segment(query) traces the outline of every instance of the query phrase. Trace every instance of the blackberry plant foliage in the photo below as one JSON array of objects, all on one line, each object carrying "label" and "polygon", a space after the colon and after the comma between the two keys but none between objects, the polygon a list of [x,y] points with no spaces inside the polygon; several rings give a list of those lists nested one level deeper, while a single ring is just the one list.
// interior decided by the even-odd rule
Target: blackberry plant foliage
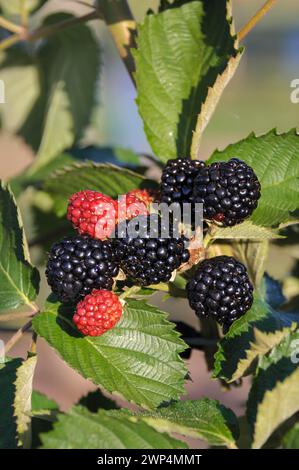
[{"label": "blackberry plant foliage", "polygon": [[[87,448],[106,449],[125,448],[188,449],[185,435],[205,442],[206,446],[236,449],[244,444],[249,448],[298,446],[298,403],[299,371],[296,346],[299,340],[296,219],[299,208],[299,136],[295,130],[279,134],[273,129],[263,135],[251,134],[204,159],[202,136],[219,101],[246,51],[242,46],[243,38],[274,2],[270,1],[236,34],[230,0],[162,0],[156,11],[148,11],[139,23],[131,12],[126,0],[102,0],[86,15],[77,9],[74,14],[50,13],[45,2],[1,2],[1,74],[10,103],[0,107],[2,131],[22,138],[35,155],[29,168],[0,185],[0,339],[5,328],[3,360],[0,364],[0,448]],[[138,110],[153,154],[142,156],[130,149],[97,145],[86,146],[86,142],[95,143],[93,129],[102,101],[95,94],[101,92],[102,62],[98,30],[101,21],[108,25],[105,35],[111,33],[136,90]],[[80,400],[64,412],[57,403],[35,389],[35,373],[39,352],[38,338],[42,338],[73,369],[98,389]],[[194,399],[186,395],[186,381],[193,380],[195,387],[204,385],[199,361],[206,361],[210,376],[229,389],[250,375],[248,400],[241,399],[242,417],[211,397]],[[172,205],[191,210],[189,222],[176,214]],[[25,334],[27,339],[21,357],[16,356],[14,347]],[[42,357],[39,365],[53,378],[57,372]],[[133,414],[131,405],[119,408],[114,399],[119,397],[139,408]],[[126,109],[119,109],[119,124],[132,121]],[[197,203],[203,206],[203,221],[194,217]]]}]

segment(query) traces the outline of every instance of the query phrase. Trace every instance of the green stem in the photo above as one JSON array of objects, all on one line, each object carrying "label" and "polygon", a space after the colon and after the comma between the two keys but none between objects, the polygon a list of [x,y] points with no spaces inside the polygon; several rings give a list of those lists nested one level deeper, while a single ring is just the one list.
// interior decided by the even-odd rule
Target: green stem
[{"label": "green stem", "polygon": [[23,26],[18,25],[8,20],[1,16],[0,17],[0,26],[9,31],[17,34],[21,34],[24,33],[24,29]]},{"label": "green stem", "polygon": [[30,33],[25,36],[25,39],[29,41],[35,41],[42,38],[48,37],[66,29],[77,25],[83,23],[96,19],[101,19],[100,11],[96,10],[83,16],[69,19],[62,21],[50,26],[45,26],[41,27]]},{"label": "green stem", "polygon": [[247,35],[255,26],[270,9],[274,4],[277,0],[268,0],[256,13],[240,31],[237,36],[239,41],[243,40]]}]

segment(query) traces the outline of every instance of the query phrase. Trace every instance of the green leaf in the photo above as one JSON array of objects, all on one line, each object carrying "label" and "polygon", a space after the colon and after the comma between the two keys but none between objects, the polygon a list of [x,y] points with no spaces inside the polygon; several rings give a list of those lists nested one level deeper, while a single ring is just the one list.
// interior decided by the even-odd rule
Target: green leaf
[{"label": "green leaf", "polygon": [[75,449],[79,448],[92,449],[167,449],[189,448],[186,444],[171,437],[166,434],[157,432],[145,423],[141,422],[135,423],[130,421],[129,416],[119,411],[107,411],[101,410],[96,413],[91,413],[87,410],[81,407],[76,406],[67,413],[58,415],[58,422],[54,426],[54,430],[46,434],[42,434],[41,438],[43,443],[43,448],[60,449]]},{"label": "green leaf", "polygon": [[259,448],[263,445],[278,426],[299,410],[298,394],[299,380],[299,374],[298,359],[293,356],[298,349],[299,341],[299,332],[294,332],[289,334],[280,345],[273,350],[268,357],[263,358],[260,362],[260,367],[258,373],[255,378],[249,396],[247,406],[247,416],[251,429],[253,439],[252,448]]},{"label": "green leaf", "polygon": [[17,447],[17,440],[16,423],[14,415],[13,405],[15,396],[15,387],[14,383],[16,379],[17,368],[22,364],[22,360],[18,358],[16,359],[9,359],[4,363],[0,363],[0,388],[1,392],[0,411],[0,449],[8,449]]},{"label": "green leaf", "polygon": [[[84,129],[89,121],[94,102],[96,84],[100,63],[100,50],[92,32],[86,24],[81,23],[76,26],[64,30],[49,39],[39,52],[39,58],[43,74],[46,81],[45,85],[47,92],[46,103],[44,113],[42,135],[38,150],[38,155],[32,167],[33,172],[54,158],[58,154],[70,147],[80,138]],[[66,14],[54,14],[47,18],[45,25],[50,25],[73,17]]]},{"label": "green leaf", "polygon": [[299,161],[298,157],[299,147],[299,135],[293,130],[284,134],[278,134],[274,129],[266,134],[258,137],[252,133],[247,138],[229,146],[222,151],[215,151],[208,163],[217,161],[228,160],[234,156],[244,161],[252,167],[256,173],[261,184],[261,196],[257,208],[252,215],[251,219],[256,224],[267,226],[271,226],[279,224],[289,219],[289,213],[299,207]]},{"label": "green leaf", "polygon": [[266,263],[268,258],[269,248],[269,240],[264,240],[262,241],[241,241],[233,243],[233,250],[236,257],[245,265],[251,281],[256,289],[260,289],[262,280],[265,272]]},{"label": "green leaf", "polygon": [[81,190],[86,189],[96,190],[113,197],[127,193],[130,190],[147,184],[147,181],[140,175],[129,170],[108,164],[97,164],[90,162],[76,164],[59,172],[55,175],[44,182],[44,190],[50,194],[54,201],[54,206],[56,213],[60,216],[64,215],[66,211],[68,198],[74,193]]},{"label": "green leaf", "polygon": [[283,447],[287,449],[299,449],[299,423],[297,423],[291,430],[287,432],[283,439]]},{"label": "green leaf", "polygon": [[7,104],[0,106],[1,126],[6,132],[13,133],[18,133],[26,121],[28,115],[38,99],[41,92],[41,88],[40,77],[37,62],[35,58],[16,48],[11,48],[4,52],[1,57],[1,78],[5,84],[5,100]]},{"label": "green leaf", "polygon": [[37,412],[45,410],[57,410],[59,409],[59,405],[53,400],[48,398],[46,395],[35,390],[32,391],[31,400],[31,408],[33,412]]},{"label": "green leaf", "polygon": [[237,239],[258,240],[260,241],[280,238],[284,238],[276,231],[268,228],[256,225],[251,221],[249,220],[237,225],[230,227],[226,227],[214,226],[212,230],[211,235],[213,239]]},{"label": "green leaf", "polygon": [[290,331],[295,329],[297,325],[289,321],[288,317],[282,313],[276,312],[260,300],[255,299],[252,308],[243,316],[234,322],[227,333],[219,343],[217,352],[215,356],[214,377],[222,378],[228,382],[232,382],[242,377],[255,359],[266,354],[286,337]]},{"label": "green leaf", "polygon": [[137,414],[138,419],[141,419],[154,428],[159,431],[171,433],[176,433],[195,438],[199,438],[207,441],[210,445],[221,446],[225,445],[230,448],[235,447],[235,440],[238,438],[239,430],[237,418],[231,410],[222,405],[218,401],[205,398],[198,400],[190,400],[173,403],[166,407],[162,407],[153,413],[147,413]]},{"label": "green leaf", "polygon": [[25,360],[17,370],[17,374],[15,384],[14,414],[16,419],[18,438],[18,444],[24,448],[30,448],[31,440],[31,406],[32,388],[33,378],[37,361],[37,355],[33,355],[26,360]]},{"label": "green leaf", "polygon": [[183,362],[179,355],[185,348],[185,344],[174,329],[174,325],[166,320],[166,314],[155,307],[149,305],[143,301],[128,300],[120,321],[113,329],[98,337],[84,337],[78,332],[71,319],[75,308],[61,305],[50,299],[43,312],[33,319],[33,327],[38,334],[46,339],[51,346],[58,352],[63,359],[82,375],[112,393],[116,392],[128,400],[140,405],[150,408],[157,407],[162,401],[179,398],[184,392],[184,379],[187,372]]},{"label": "green leaf", "polygon": [[53,428],[53,423],[56,419],[59,411],[59,406],[55,401],[50,399],[45,395],[37,391],[33,391],[32,394],[31,404],[32,408],[32,418],[31,423],[32,441],[31,446],[33,449],[37,448],[41,446],[40,434],[44,432],[50,432]]},{"label": "green leaf", "polygon": [[32,301],[37,297],[39,282],[39,275],[37,270],[30,265],[29,254],[24,234],[22,221],[14,198],[8,186],[2,183],[0,187],[0,282],[1,286],[0,299],[0,312],[14,309],[22,305],[27,305],[32,307]]},{"label": "green leaf", "polygon": [[[240,57],[235,47],[235,41],[227,8],[227,0],[197,0],[173,7],[159,13],[147,15],[143,24],[138,25],[137,49],[134,53],[136,65],[137,103],[147,137],[156,155],[164,162],[173,157],[190,155],[193,130],[196,128],[196,142],[197,142],[213,111],[224,87],[238,64]],[[234,62],[229,62],[232,57]]]}]

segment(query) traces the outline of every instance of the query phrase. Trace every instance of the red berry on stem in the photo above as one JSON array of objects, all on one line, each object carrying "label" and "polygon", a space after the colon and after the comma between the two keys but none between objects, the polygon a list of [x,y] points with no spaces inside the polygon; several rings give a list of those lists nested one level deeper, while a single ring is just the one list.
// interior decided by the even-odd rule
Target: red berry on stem
[{"label": "red berry on stem", "polygon": [[83,300],[78,303],[75,314],[73,318],[73,321],[80,332],[86,336],[99,336],[114,327],[121,317],[123,309],[122,304],[117,295],[110,291],[104,290],[93,290],[91,294],[87,295]]},{"label": "red berry on stem", "polygon": [[69,200],[67,212],[67,217],[72,223],[74,227],[82,235],[88,235],[94,238],[100,239],[104,239],[110,236],[114,229],[116,222],[116,202],[110,197],[96,191],[89,190],[85,190],[73,194]]}]

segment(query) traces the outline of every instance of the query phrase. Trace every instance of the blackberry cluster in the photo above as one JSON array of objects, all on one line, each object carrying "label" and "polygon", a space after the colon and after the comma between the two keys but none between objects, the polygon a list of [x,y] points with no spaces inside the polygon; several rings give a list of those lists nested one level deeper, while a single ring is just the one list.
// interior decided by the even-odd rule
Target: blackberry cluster
[{"label": "blackberry cluster", "polygon": [[129,223],[127,221],[118,225],[116,232],[117,236],[114,241],[115,252],[120,262],[120,266],[126,275],[132,279],[137,285],[147,285],[156,284],[169,281],[174,270],[189,260],[189,251],[185,247],[185,239],[172,233],[167,237],[167,229],[163,226],[162,219],[156,214],[152,214],[147,216],[137,216],[133,221],[137,236],[131,236]]},{"label": "blackberry cluster", "polygon": [[176,202],[181,204],[184,203],[188,203],[192,202],[193,194],[193,186],[194,180],[200,169],[204,168],[205,166],[204,162],[196,160],[192,160],[185,158],[181,158],[177,159],[173,159],[168,161],[164,169],[162,174],[160,187],[161,197],[161,202],[169,204]]},{"label": "blackberry cluster", "polygon": [[203,208],[204,218],[221,222],[226,226],[232,226],[239,223],[252,214],[257,205],[260,194],[260,184],[252,168],[242,161],[235,157],[227,162],[217,162],[200,169],[194,181],[194,185],[193,192],[194,202],[203,203]]},{"label": "blackberry cluster", "polygon": [[119,267],[115,259],[110,240],[103,241],[90,238],[87,236],[77,236],[73,237],[68,237],[53,245],[49,257],[46,270],[46,274],[49,284],[60,301],[65,302],[71,301],[74,302],[88,294],[94,289],[102,289],[111,290],[113,285],[113,279],[118,273]]},{"label": "blackberry cluster", "polygon": [[242,316],[251,307],[253,300],[253,287],[249,279],[244,265],[232,257],[226,256],[219,256],[214,258],[204,260],[197,269],[194,276],[187,284],[187,294],[190,306],[194,310],[198,316],[202,315],[212,317],[227,328],[238,318]]}]

